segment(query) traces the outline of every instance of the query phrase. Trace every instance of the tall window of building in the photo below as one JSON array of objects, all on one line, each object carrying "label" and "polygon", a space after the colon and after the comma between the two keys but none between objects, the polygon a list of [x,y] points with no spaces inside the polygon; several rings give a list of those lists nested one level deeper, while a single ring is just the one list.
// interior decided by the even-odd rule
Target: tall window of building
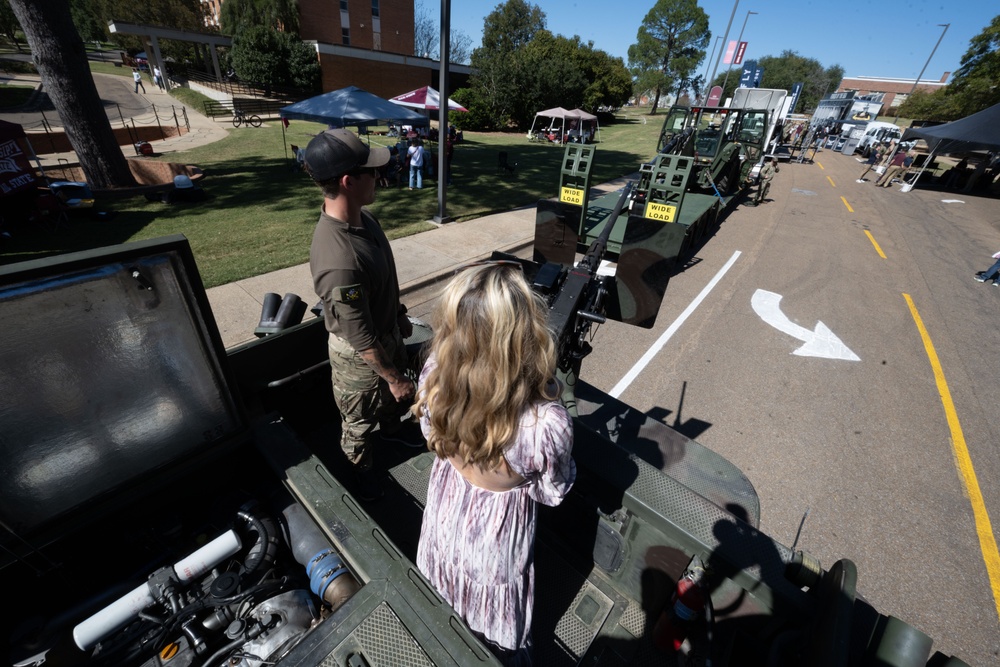
[{"label": "tall window of building", "polygon": [[348,0],[339,0],[340,10],[345,13],[348,9]]},{"label": "tall window of building", "polygon": [[372,0],[372,17],[376,18],[380,17],[379,8],[379,0]]},{"label": "tall window of building", "polygon": [[342,41],[343,45],[350,46],[350,32],[349,28],[345,27],[342,30]]},{"label": "tall window of building", "polygon": [[373,50],[380,51],[382,47],[381,46],[381,37],[380,32],[373,32]]}]

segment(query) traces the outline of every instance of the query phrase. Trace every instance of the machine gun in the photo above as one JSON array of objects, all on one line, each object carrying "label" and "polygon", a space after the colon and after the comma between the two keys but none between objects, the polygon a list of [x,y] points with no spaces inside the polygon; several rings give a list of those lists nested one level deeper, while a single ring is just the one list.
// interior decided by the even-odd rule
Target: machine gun
[{"label": "machine gun", "polygon": [[[539,200],[536,216],[535,254],[532,261],[499,252],[493,252],[493,259],[513,259],[520,262],[534,290],[545,298],[549,306],[549,326],[557,342],[558,354],[558,374],[565,388],[563,401],[572,412],[575,403],[574,389],[582,361],[592,350],[588,340],[592,326],[611,319],[647,328],[653,327],[672,270],[683,229],[630,214],[625,208],[630,203],[635,184],[630,181],[618,196],[614,207],[603,223],[600,233],[591,243],[579,261],[574,262],[577,239],[574,224],[580,215],[580,207],[564,202]],[[612,233],[617,227],[621,235],[617,266],[612,273],[599,271],[607,255]]]}]

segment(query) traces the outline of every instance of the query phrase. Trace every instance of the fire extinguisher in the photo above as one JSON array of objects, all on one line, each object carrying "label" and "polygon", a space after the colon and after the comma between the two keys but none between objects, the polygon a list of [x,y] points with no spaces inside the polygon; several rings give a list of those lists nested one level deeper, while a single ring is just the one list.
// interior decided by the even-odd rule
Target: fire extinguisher
[{"label": "fire extinguisher", "polygon": [[706,602],[706,592],[703,585],[705,569],[696,555],[676,584],[670,603],[659,617],[653,629],[653,642],[660,650],[678,652],[689,633],[691,626],[704,611]]}]

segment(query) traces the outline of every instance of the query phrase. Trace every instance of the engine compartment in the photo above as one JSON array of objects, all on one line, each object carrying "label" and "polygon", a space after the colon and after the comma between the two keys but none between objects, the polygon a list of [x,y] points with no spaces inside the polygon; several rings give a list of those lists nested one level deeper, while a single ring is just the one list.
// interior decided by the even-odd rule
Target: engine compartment
[{"label": "engine compartment", "polygon": [[358,581],[306,512],[278,482],[253,446],[241,449],[160,492],[140,499],[92,526],[64,535],[44,550],[47,559],[33,564],[25,559],[2,570],[6,582],[31,582],[32,594],[18,601],[20,622],[10,628],[8,665],[120,665],[126,667],[165,665],[224,665],[252,667],[274,663],[359,589]]}]

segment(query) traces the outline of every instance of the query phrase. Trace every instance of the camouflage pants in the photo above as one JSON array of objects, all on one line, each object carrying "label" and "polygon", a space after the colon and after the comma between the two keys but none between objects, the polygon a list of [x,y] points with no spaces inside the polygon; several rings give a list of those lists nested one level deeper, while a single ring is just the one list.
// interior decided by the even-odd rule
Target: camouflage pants
[{"label": "camouflage pants", "polygon": [[767,195],[769,190],[771,181],[768,179],[762,179],[759,185],[754,199],[755,203],[761,203]]},{"label": "camouflage pants", "polygon": [[[368,365],[348,342],[336,336],[329,335],[328,349],[331,366],[334,399],[341,414],[342,424],[341,446],[348,460],[362,469],[370,469],[373,462],[371,444],[376,428],[384,426],[398,427],[399,419],[410,407],[409,403],[400,403],[395,400],[386,382]],[[399,332],[396,328],[392,334],[382,337],[379,341],[398,369],[407,369],[407,352]]]}]

